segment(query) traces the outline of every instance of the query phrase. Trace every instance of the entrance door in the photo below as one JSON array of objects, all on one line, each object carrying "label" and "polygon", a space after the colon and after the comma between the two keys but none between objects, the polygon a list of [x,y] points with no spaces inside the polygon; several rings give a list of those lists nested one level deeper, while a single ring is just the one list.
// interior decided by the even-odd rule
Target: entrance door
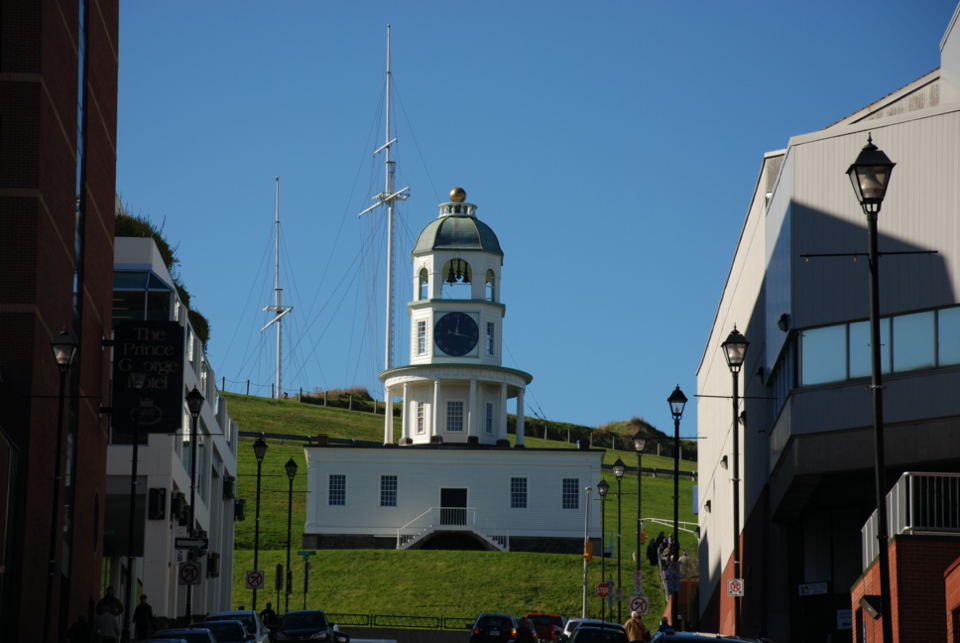
[{"label": "entrance door", "polygon": [[441,488],[441,525],[466,525],[467,489],[459,488]]}]

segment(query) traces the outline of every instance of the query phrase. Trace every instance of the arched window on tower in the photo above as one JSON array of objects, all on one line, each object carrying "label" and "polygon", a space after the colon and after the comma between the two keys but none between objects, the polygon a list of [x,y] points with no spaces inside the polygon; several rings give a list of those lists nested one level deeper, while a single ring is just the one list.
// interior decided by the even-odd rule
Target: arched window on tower
[{"label": "arched window on tower", "polygon": [[495,275],[493,270],[488,270],[486,273],[486,286],[485,291],[487,300],[492,302],[496,300],[495,279]]},{"label": "arched window on tower", "polygon": [[452,259],[445,264],[441,273],[443,280],[443,298],[454,299],[468,299],[472,298],[472,292],[471,283],[473,275],[470,265],[464,259]]},{"label": "arched window on tower", "polygon": [[419,273],[419,295],[418,299],[422,301],[423,300],[429,299],[429,277],[427,268],[422,268]]}]

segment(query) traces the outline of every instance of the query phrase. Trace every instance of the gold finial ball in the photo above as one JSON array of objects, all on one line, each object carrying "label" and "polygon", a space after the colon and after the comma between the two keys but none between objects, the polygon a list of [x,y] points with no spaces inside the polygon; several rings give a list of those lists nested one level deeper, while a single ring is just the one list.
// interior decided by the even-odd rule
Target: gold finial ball
[{"label": "gold finial ball", "polygon": [[457,188],[452,189],[449,196],[452,203],[453,202],[460,203],[465,201],[466,193],[464,189],[460,187],[455,187]]}]

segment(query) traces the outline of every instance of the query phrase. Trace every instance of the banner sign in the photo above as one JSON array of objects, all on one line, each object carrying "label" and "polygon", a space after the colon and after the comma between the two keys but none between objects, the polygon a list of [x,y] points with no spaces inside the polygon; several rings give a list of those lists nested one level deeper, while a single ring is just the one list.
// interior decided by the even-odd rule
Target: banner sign
[{"label": "banner sign", "polygon": [[[174,433],[181,429],[184,403],[183,365],[184,361],[184,329],[178,322],[129,320],[120,323],[115,330],[113,373],[112,425],[115,431],[133,432],[138,413],[140,433]],[[139,370],[148,373],[143,389],[135,389],[129,373]]]}]

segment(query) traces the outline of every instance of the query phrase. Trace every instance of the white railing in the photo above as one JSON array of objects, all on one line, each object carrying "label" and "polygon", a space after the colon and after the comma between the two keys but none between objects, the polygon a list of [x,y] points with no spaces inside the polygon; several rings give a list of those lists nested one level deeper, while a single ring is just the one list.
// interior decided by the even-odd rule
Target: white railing
[{"label": "white railing", "polygon": [[[888,538],[900,534],[928,534],[960,533],[960,473],[937,473],[905,472],[886,496]],[[877,539],[877,516],[875,510],[861,530],[862,535],[863,569],[867,570],[879,554],[879,547]]]},{"label": "white railing", "polygon": [[420,537],[436,531],[469,531],[482,537],[503,551],[509,551],[509,532],[474,508],[462,508],[432,507],[407,524],[397,530],[397,549],[405,549]]}]

